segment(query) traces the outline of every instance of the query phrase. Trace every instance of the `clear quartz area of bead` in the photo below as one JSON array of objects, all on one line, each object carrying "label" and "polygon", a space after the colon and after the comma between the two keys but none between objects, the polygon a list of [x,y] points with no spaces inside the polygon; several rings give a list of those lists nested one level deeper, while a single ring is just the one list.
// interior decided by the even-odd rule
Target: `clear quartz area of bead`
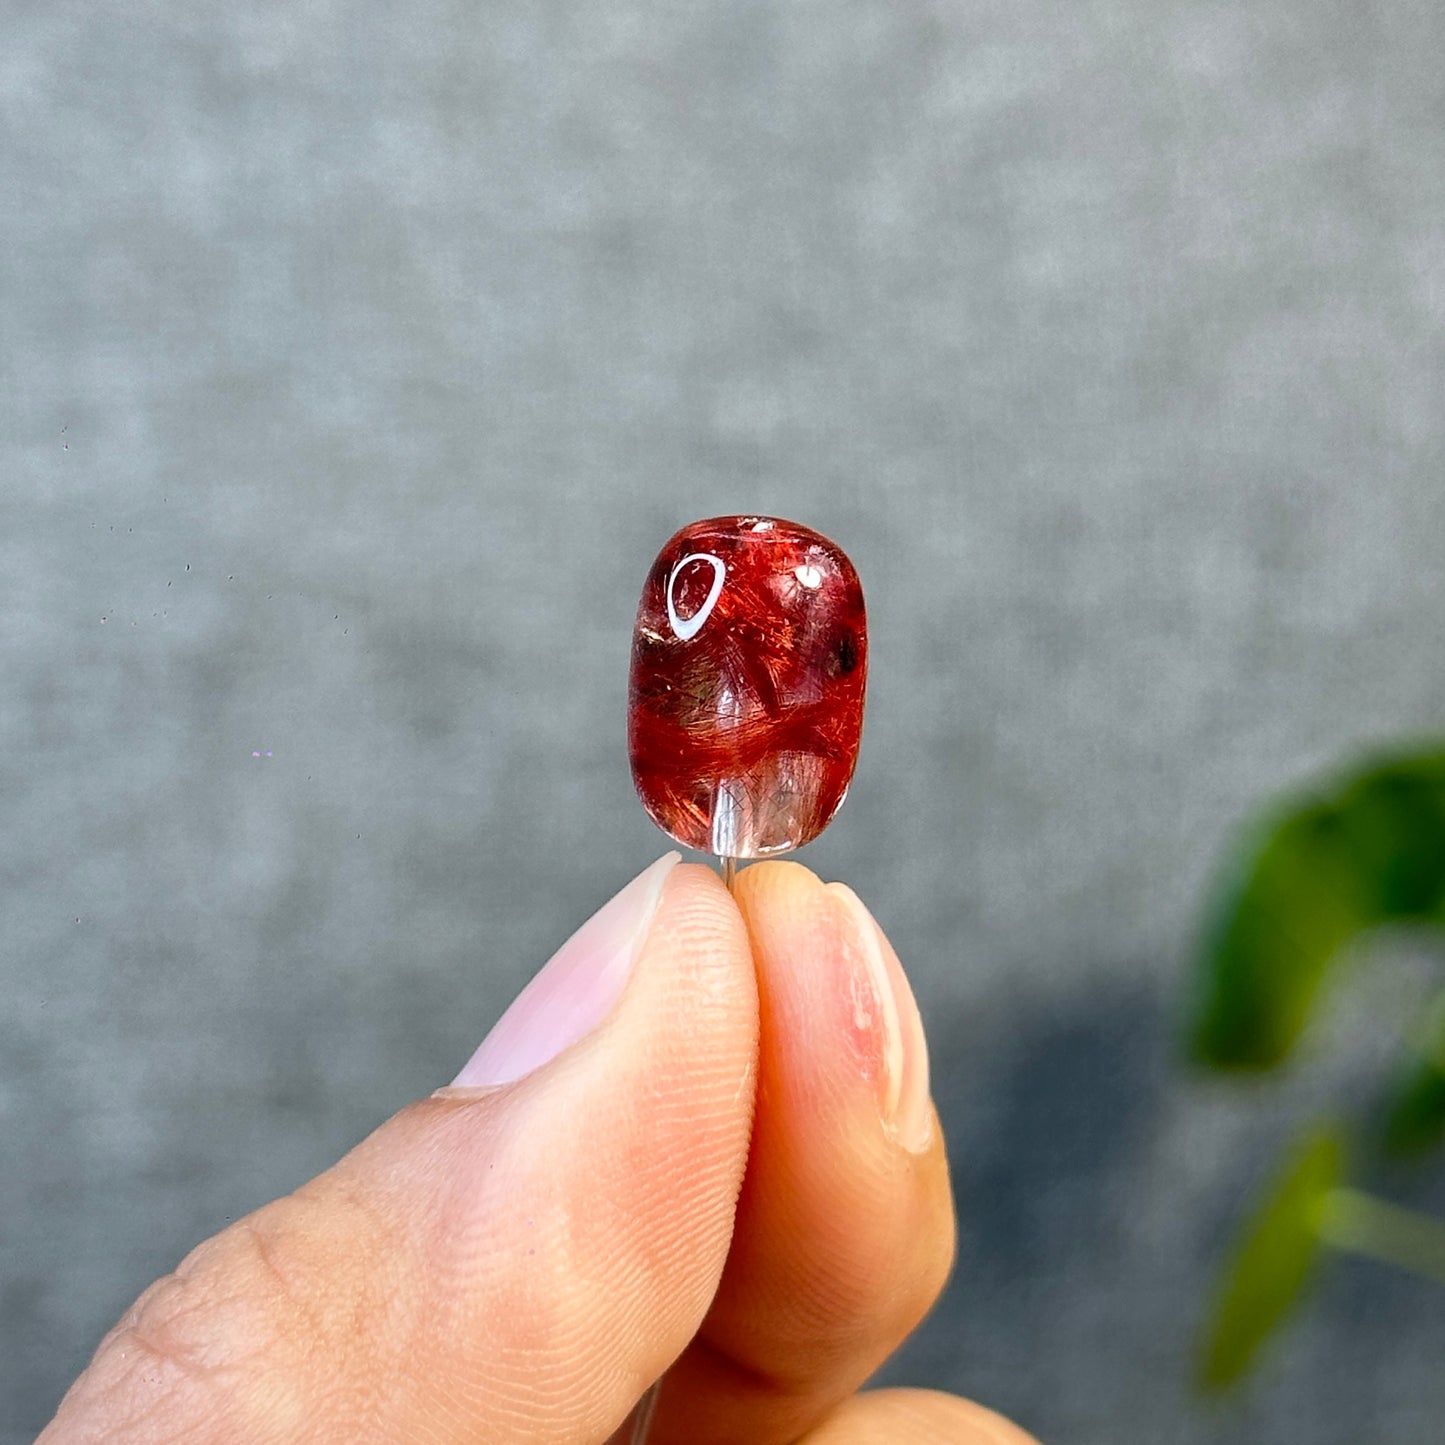
[{"label": "clear quartz area of bead", "polygon": [[[807,754],[782,754],[751,774],[721,779],[716,786],[708,850],[719,856],[744,858],[759,857],[785,852],[798,845],[797,840],[816,836],[830,819],[816,817],[819,802],[827,796],[823,760]],[[833,806],[834,812],[843,800],[840,795]]]}]

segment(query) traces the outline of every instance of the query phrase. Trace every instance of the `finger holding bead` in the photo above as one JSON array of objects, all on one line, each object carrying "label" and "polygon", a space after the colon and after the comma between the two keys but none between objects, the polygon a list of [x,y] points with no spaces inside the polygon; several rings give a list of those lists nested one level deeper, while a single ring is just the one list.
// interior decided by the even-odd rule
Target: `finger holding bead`
[{"label": "finger holding bead", "polygon": [[954,1225],[947,1162],[929,1095],[927,1052],[918,1010],[895,953],[858,897],[841,884],[824,884],[797,863],[763,862],[740,871],[734,893],[746,921],[758,983],[760,1026],[758,1089],[750,1152],[727,1265],[701,1333],[665,1378],[651,1440],[658,1445],[718,1445],[740,1439],[763,1445],[795,1440],[838,1408],[902,1341],[935,1300],[953,1263]]}]

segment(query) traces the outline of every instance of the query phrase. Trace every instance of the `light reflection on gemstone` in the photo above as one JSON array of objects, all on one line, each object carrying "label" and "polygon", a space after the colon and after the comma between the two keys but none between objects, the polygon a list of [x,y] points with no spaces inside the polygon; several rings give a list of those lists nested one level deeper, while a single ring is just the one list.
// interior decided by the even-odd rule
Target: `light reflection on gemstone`
[{"label": "light reflection on gemstone", "polygon": [[[667,617],[674,633],[680,640],[687,641],[696,635],[711,614],[721,592],[726,574],[725,564],[717,557],[707,553],[694,553],[681,559],[672,569],[667,588]],[[681,620],[676,605],[675,590],[679,574],[692,562],[709,563],[713,571],[713,579],[704,603],[689,617]]]}]

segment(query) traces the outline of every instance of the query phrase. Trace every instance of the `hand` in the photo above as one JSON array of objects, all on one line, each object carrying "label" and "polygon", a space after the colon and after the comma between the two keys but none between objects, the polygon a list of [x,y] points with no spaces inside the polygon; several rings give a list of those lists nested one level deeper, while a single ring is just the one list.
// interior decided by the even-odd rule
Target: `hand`
[{"label": "hand", "polygon": [[543,1442],[584,1445],[626,1438],[624,1421],[648,1383],[667,1370],[651,1442],[843,1445],[1031,1445],[1023,1432],[968,1402],[928,1391],[855,1392],[930,1308],[952,1265],[953,1214],[943,1145],[928,1093],[926,1049],[917,1010],[896,956],[853,893],[790,863],[760,863],[739,873],[734,900],[710,871],[668,855],[609,902],[527,987],[449,1088],[400,1112],[327,1172],[206,1241],[136,1301],[67,1395],[42,1442]]}]

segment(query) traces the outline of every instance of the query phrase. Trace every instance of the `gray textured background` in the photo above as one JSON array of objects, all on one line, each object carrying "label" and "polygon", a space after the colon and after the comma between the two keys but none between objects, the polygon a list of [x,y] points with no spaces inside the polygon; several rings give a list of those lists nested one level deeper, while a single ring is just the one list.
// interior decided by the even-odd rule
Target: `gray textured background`
[{"label": "gray textured background", "polygon": [[115,1314],[202,1235],[320,1169],[392,1110],[449,1078],[518,985],[585,913],[661,849],[630,789],[621,730],[629,629],[645,567],[676,525],[725,510],[768,510],[826,530],[854,554],[872,606],[868,737],[851,802],[807,860],[869,898],[916,978],[953,1148],[965,1250],[948,1298],[889,1376],[961,1389],[1015,1415],[1049,1442],[1435,1442],[1445,1407],[1443,1296],[1367,1267],[1341,1267],[1242,1407],[1201,1411],[1183,1384],[1198,1295],[1241,1197],[1300,1111],[1371,1078],[1438,966],[1404,949],[1360,982],[1324,1034],[1343,1048],[1257,1100],[1184,1078],[1169,1040],[1200,895],[1225,837],[1252,798],[1370,741],[1438,726],[1445,441],[1445,9],[1434,0],[1089,0],[466,4],[459,0],[221,4],[2,0],[0,38],[0,1441],[28,1440]]}]

